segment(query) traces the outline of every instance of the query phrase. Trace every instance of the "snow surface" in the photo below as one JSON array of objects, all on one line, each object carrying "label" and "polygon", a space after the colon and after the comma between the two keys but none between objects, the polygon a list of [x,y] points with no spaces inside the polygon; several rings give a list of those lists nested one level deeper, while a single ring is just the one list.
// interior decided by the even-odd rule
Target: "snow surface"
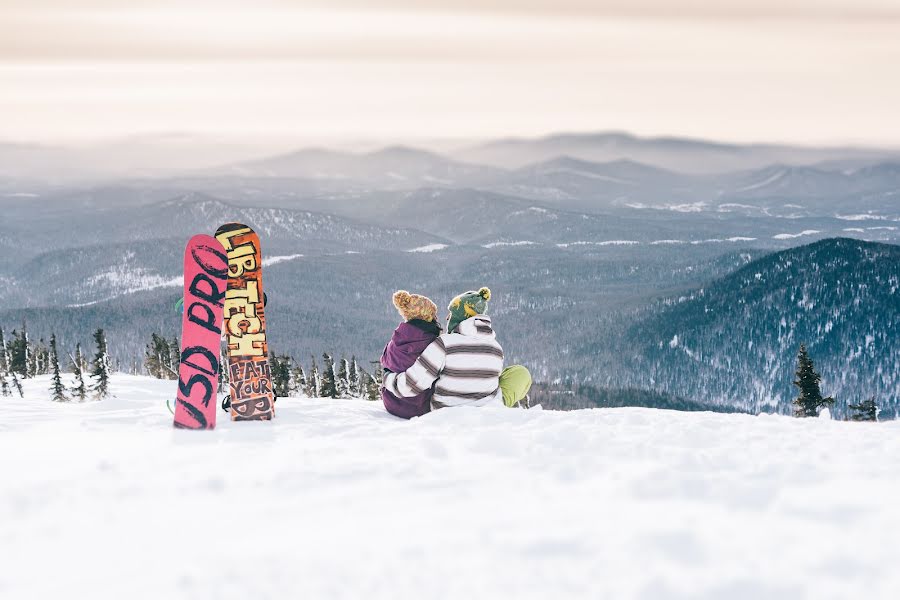
[{"label": "snow surface", "polygon": [[784,233],[773,235],[773,239],[783,240],[788,239],[792,239],[822,233],[822,231],[818,230],[805,230],[798,233],[793,234],[789,233]]},{"label": "snow surface", "polygon": [[683,213],[692,213],[703,212],[708,203],[701,201],[700,202],[676,204],[654,205],[649,205],[642,203],[627,203],[624,205],[630,208],[641,210],[646,209],[658,210],[660,211],[665,210]]},{"label": "snow surface", "polygon": [[864,213],[862,214],[851,214],[849,215],[835,214],[835,218],[842,220],[854,221],[875,220],[885,220],[888,218],[881,215],[877,215],[869,213]]},{"label": "snow surface", "polygon": [[429,253],[445,249],[449,246],[445,244],[436,243],[423,246],[408,250],[407,252],[414,253]]},{"label": "snow surface", "polygon": [[560,248],[566,248],[574,246],[623,246],[640,245],[641,242],[634,240],[608,240],[599,242],[589,241],[579,241],[567,243],[561,243],[555,245]]},{"label": "snow surface", "polygon": [[512,246],[527,246],[536,245],[536,242],[530,241],[522,240],[524,241],[501,241],[484,244],[483,247],[489,249],[497,247]]},{"label": "snow surface", "polygon": [[[712,238],[708,239],[696,240],[665,239],[650,241],[648,245],[668,245],[689,244],[693,245],[712,244],[727,242],[732,242],[732,243],[748,241],[754,241],[758,238],[750,237],[737,236],[724,239]],[[643,245],[646,243],[636,240],[610,240],[601,242],[587,241],[578,241],[556,244],[557,247],[565,249],[569,247],[586,246],[626,246]]]},{"label": "snow surface", "polygon": [[264,266],[269,266],[283,262],[286,262],[302,258],[305,256],[302,254],[293,254],[289,255],[285,255],[271,256],[263,259],[262,264]]},{"label": "snow surface", "polygon": [[741,187],[735,190],[735,192],[743,192],[761,188],[773,183],[782,178],[788,173],[788,169],[779,169],[764,179],[760,181]]},{"label": "snow surface", "polygon": [[359,599],[525,598],[694,599],[896,599],[900,581],[894,558],[900,553],[900,422],[873,424],[626,408],[561,412],[508,409],[447,409],[407,422],[388,416],[378,403],[348,400],[279,399],[274,423],[233,423],[223,418],[213,432],[175,431],[164,402],[174,394],[175,382],[117,375],[113,379],[114,399],[83,404],[56,404],[48,401],[49,378],[26,381],[26,399],[0,398],[5,409],[0,429],[0,597],[18,600],[40,598]]}]

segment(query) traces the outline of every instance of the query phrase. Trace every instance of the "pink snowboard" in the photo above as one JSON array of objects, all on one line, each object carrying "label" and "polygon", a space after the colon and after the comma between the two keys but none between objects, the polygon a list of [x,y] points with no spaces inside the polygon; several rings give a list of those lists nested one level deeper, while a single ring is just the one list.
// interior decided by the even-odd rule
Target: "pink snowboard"
[{"label": "pink snowboard", "polygon": [[216,395],[220,370],[219,359],[225,295],[228,275],[227,255],[221,243],[210,235],[196,235],[190,239],[185,250],[184,267],[184,303],[178,389],[174,421],[175,428],[198,429],[214,429],[216,422]]}]

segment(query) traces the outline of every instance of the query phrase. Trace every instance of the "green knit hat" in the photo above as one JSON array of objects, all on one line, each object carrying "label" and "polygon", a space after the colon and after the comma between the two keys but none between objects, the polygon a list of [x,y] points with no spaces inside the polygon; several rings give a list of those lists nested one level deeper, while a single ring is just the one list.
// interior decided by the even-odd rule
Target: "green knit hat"
[{"label": "green knit hat", "polygon": [[491,295],[490,289],[486,287],[482,287],[477,291],[469,291],[459,295],[453,299],[448,307],[450,312],[447,332],[452,333],[462,321],[480,314],[485,314],[487,307],[487,303],[490,299]]}]

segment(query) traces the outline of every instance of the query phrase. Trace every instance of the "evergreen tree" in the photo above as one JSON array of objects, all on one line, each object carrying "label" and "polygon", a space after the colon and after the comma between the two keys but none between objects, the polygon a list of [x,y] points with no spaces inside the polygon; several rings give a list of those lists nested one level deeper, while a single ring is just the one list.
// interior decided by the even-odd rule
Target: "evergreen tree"
[{"label": "evergreen tree", "polygon": [[11,347],[16,339],[16,333],[14,329],[12,333],[13,339],[11,342],[5,342],[0,349],[3,353],[5,362],[7,369],[6,371],[10,378],[12,383],[12,387],[16,390],[20,397],[24,397],[23,390],[16,372],[13,367],[12,352]]},{"label": "evergreen tree", "polygon": [[288,355],[277,356],[273,354],[270,357],[269,366],[270,364],[270,375],[273,387],[274,394],[276,398],[281,398],[288,397],[290,393],[291,359]]},{"label": "evergreen tree", "polygon": [[825,406],[831,407],[835,402],[833,398],[823,398],[820,389],[820,375],[815,371],[812,359],[808,355],[805,345],[801,344],[798,355],[798,365],[795,373],[796,378],[792,383],[800,389],[799,396],[792,402],[794,406],[794,417],[818,417],[819,409]]},{"label": "evergreen tree", "polygon": [[145,349],[144,366],[149,376],[156,378],[160,378],[160,357],[157,351],[159,343],[159,337],[156,333],[152,333],[150,342],[146,345]]},{"label": "evergreen tree", "polygon": [[59,365],[57,345],[55,334],[51,334],[50,342],[49,355],[50,369],[52,373],[52,387],[51,385],[52,400],[58,402],[68,401],[65,392],[65,388],[62,382]]},{"label": "evergreen tree", "polygon": [[292,396],[305,393],[307,386],[307,378],[302,365],[298,363],[291,372],[291,380],[290,391]]},{"label": "evergreen tree", "polygon": [[222,390],[228,390],[230,385],[230,376],[227,353],[225,351],[225,345],[220,345],[220,355],[219,388]]},{"label": "evergreen tree", "polygon": [[351,398],[349,386],[349,363],[346,358],[342,358],[339,367],[336,379],[336,398]]},{"label": "evergreen tree", "polygon": [[177,337],[174,337],[169,345],[169,359],[168,363],[169,369],[169,379],[177,380],[180,366],[180,358],[181,350],[179,341]]},{"label": "evergreen tree", "polygon": [[103,329],[101,328],[94,333],[94,339],[97,346],[97,350],[92,365],[91,378],[95,381],[91,389],[94,393],[96,399],[101,400],[109,397],[109,389],[110,361],[107,349],[107,343]]},{"label": "evergreen tree", "polygon": [[12,392],[11,392],[7,378],[7,376],[9,369],[9,365],[6,344],[2,327],[0,327],[0,397],[6,397],[11,396]]},{"label": "evergreen tree", "polygon": [[76,344],[75,356],[71,358],[71,370],[74,375],[74,384],[71,390],[72,396],[80,402],[84,402],[87,395],[87,390],[84,379],[83,372],[85,368],[85,361],[79,344]]},{"label": "evergreen tree", "polygon": [[18,393],[20,398],[24,397],[23,389],[21,383],[18,378],[15,372],[10,372],[10,374],[13,386]]},{"label": "evergreen tree", "polygon": [[349,366],[348,375],[348,389],[351,397],[357,398],[363,396],[362,391],[360,371],[356,358],[352,356]]},{"label": "evergreen tree", "polygon": [[146,347],[144,364],[149,374],[153,377],[160,379],[176,379],[177,369],[173,370],[172,365],[173,351],[170,343],[163,336],[153,333],[150,342]]},{"label": "evergreen tree", "polygon": [[30,369],[32,376],[43,375],[49,373],[49,352],[44,342],[42,337],[34,348],[31,354],[32,358],[32,365]]},{"label": "evergreen tree", "polygon": [[296,388],[296,382],[294,378],[295,370],[293,363],[293,358],[287,355],[284,355],[288,362],[288,367],[286,377],[286,387],[287,397],[294,397]]},{"label": "evergreen tree", "polygon": [[40,374],[39,367],[41,352],[41,344],[33,345],[35,344],[26,343],[28,356],[27,373],[28,378],[33,378]]},{"label": "evergreen tree", "polygon": [[384,372],[379,360],[372,363],[375,367],[374,375],[369,375],[366,385],[366,398],[371,401],[375,401],[380,400],[381,396],[380,391]]},{"label": "evergreen tree", "polygon": [[318,396],[324,398],[337,398],[336,376],[333,358],[327,353],[323,353],[323,359],[324,365],[320,383]]},{"label": "evergreen tree", "polygon": [[315,358],[313,355],[312,359],[310,373],[307,379],[307,384],[306,393],[309,398],[318,398],[321,385],[321,378]]},{"label": "evergreen tree", "polygon": [[849,417],[854,421],[877,421],[877,417],[879,411],[874,397],[873,397],[856,405],[852,404],[848,405],[848,408],[855,412]]},{"label": "evergreen tree", "polygon": [[11,374],[17,374],[23,378],[26,378],[28,373],[28,346],[27,333],[12,330],[12,337],[7,346],[9,358],[8,357],[9,370]]},{"label": "evergreen tree", "polygon": [[23,321],[21,340],[24,379],[30,378],[34,376],[32,369],[34,363],[27,332],[27,324]]}]

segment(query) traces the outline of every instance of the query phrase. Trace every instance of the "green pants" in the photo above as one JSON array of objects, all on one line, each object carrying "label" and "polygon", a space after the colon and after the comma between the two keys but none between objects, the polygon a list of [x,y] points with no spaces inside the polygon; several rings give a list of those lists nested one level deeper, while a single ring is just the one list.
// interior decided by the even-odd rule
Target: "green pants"
[{"label": "green pants", "polygon": [[502,372],[499,379],[499,385],[502,391],[505,406],[510,407],[514,407],[518,406],[520,401],[528,394],[532,384],[532,378],[528,369],[521,365],[515,365],[505,368]]}]

